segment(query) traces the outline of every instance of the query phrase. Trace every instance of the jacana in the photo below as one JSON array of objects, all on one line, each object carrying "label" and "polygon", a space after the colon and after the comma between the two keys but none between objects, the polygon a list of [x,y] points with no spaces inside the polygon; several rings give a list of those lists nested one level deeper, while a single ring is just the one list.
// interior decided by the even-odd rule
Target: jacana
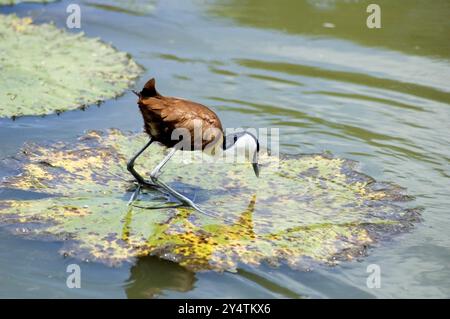
[{"label": "jacana", "polygon": [[[127,169],[135,178],[140,186],[160,187],[183,203],[188,205],[202,212],[191,200],[173,189],[158,179],[161,170],[177,150],[188,151],[200,150],[209,154],[216,155],[221,152],[226,154],[244,151],[247,160],[252,163],[255,174],[259,176],[258,154],[260,149],[258,139],[252,134],[246,131],[236,133],[225,136],[220,119],[212,110],[201,104],[179,98],[162,96],[155,88],[155,79],[151,78],[140,92],[133,91],[138,97],[138,104],[144,120],[144,128],[151,140],[128,162]],[[147,181],[135,171],[134,164],[136,160],[153,142],[157,142],[171,149],[169,153],[150,173],[151,182]],[[180,132],[187,134],[181,134],[186,140],[180,141]]]}]

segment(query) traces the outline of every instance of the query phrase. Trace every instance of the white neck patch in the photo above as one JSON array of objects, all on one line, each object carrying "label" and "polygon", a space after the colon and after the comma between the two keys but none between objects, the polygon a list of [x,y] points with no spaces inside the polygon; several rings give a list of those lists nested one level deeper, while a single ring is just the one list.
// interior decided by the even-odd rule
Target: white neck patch
[{"label": "white neck patch", "polygon": [[254,155],[257,151],[258,146],[256,140],[252,135],[245,133],[237,139],[233,145],[227,149],[223,151],[223,155],[224,155],[227,161],[231,160],[239,162],[253,162]]}]

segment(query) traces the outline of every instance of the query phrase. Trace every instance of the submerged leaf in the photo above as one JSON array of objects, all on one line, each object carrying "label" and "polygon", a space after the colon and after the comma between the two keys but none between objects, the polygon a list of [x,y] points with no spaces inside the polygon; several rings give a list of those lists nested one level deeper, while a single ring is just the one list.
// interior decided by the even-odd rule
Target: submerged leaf
[{"label": "submerged leaf", "polygon": [[27,115],[41,115],[75,109],[118,96],[133,83],[134,79],[142,72],[141,68],[125,53],[119,52],[112,47],[96,39],[87,38],[81,34],[69,34],[49,24],[34,25],[31,18],[19,18],[14,15],[0,15],[0,117],[13,117]]},{"label": "submerged leaf", "polygon": [[[0,200],[0,222],[21,233],[40,238],[50,237],[65,240],[64,253],[74,256],[114,264],[137,256],[154,255],[176,262],[192,270],[233,270],[241,263],[258,266],[263,261],[275,265],[285,263],[294,268],[310,267],[314,263],[334,264],[341,259],[352,259],[364,253],[366,247],[385,237],[409,230],[418,219],[418,211],[404,207],[401,202],[409,199],[400,188],[394,185],[379,183],[355,170],[355,162],[318,154],[285,157],[280,160],[264,153],[260,155],[261,173],[259,180],[255,177],[249,164],[226,163],[212,159],[200,163],[201,152],[178,152],[166,166],[160,178],[191,198],[204,209],[213,213],[215,217],[208,217],[189,208],[174,208],[170,198],[155,190],[146,190],[132,206],[126,206],[134,186],[126,169],[126,160],[146,142],[146,135],[125,134],[113,129],[109,133],[90,132],[75,143],[57,143],[50,145],[27,145],[20,156],[8,160],[8,165],[19,169],[19,174],[4,179],[0,186],[10,194],[20,190],[21,198],[8,197]],[[153,144],[139,159],[136,167],[145,177],[164,155],[164,148]],[[191,163],[186,164],[186,154],[195,156]],[[23,190],[30,198],[24,201]]]}]

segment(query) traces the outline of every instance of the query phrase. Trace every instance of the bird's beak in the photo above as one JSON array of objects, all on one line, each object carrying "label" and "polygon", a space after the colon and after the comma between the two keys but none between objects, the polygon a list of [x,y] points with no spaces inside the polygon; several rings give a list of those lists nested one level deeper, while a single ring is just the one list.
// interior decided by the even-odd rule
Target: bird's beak
[{"label": "bird's beak", "polygon": [[259,177],[259,164],[257,163],[252,163],[252,164],[256,177]]}]

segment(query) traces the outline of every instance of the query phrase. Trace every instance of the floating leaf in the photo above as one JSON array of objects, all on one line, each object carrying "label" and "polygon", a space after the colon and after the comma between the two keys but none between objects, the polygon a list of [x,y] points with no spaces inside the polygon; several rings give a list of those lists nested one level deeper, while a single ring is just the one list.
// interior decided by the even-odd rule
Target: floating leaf
[{"label": "floating leaf", "polygon": [[[206,157],[207,161],[200,162],[201,152],[178,152],[165,168],[160,178],[191,198],[204,209],[213,213],[215,217],[209,217],[189,208],[174,208],[170,198],[155,190],[146,190],[132,206],[126,206],[134,187],[126,168],[126,161],[148,140],[145,135],[124,134],[114,129],[106,133],[90,132],[74,143],[57,143],[49,145],[27,145],[22,153],[3,164],[19,171],[18,175],[5,178],[0,185],[6,195],[0,201],[0,224],[4,224],[16,232],[39,238],[57,238],[65,240],[64,253],[80,258],[115,264],[136,256],[153,255],[176,262],[192,270],[234,270],[240,263],[255,265],[265,262],[275,265],[285,263],[294,268],[310,267],[314,263],[333,264],[342,259],[352,259],[364,253],[365,248],[386,237],[409,230],[418,219],[418,210],[405,208],[403,202],[410,199],[400,187],[378,182],[356,171],[354,162],[329,156],[316,154],[285,157],[278,161],[275,157],[262,153],[259,159],[262,165],[260,179],[256,178],[249,164],[227,163]],[[138,160],[136,167],[145,177],[164,155],[165,149],[153,144]],[[193,161],[186,164],[186,154],[194,155]]]},{"label": "floating leaf", "polygon": [[115,97],[120,94],[133,83],[134,79],[140,74],[141,68],[125,53],[119,52],[112,47],[98,40],[85,37],[82,33],[74,34],[67,33],[49,24],[33,25],[31,18],[19,18],[14,15],[0,15],[0,117],[11,117],[27,115],[41,115],[74,109]]}]

